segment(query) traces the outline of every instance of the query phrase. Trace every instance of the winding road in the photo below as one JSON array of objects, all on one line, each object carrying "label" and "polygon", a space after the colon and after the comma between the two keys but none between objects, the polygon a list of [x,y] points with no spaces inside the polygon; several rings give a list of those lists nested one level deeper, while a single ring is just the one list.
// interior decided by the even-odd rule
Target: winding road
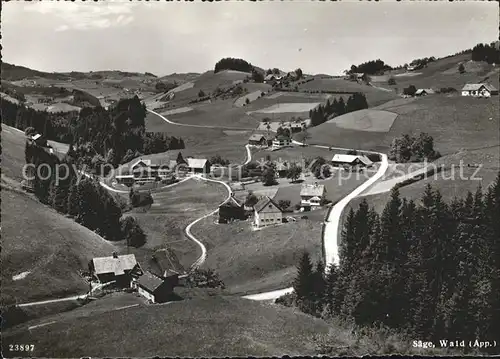
[{"label": "winding road", "polygon": [[[363,151],[367,153],[375,153],[381,155],[381,161],[377,172],[355,189],[351,193],[335,204],[330,212],[326,222],[323,241],[325,250],[325,267],[327,268],[333,264],[338,265],[339,261],[338,249],[339,231],[339,225],[342,212],[349,202],[366,190],[382,177],[383,177],[388,168],[388,160],[386,154],[370,151]],[[186,235],[201,247],[202,253],[198,259],[193,263],[192,268],[200,267],[206,259],[207,252],[205,247],[201,241],[192,235],[191,230],[192,226],[211,215],[217,212],[217,209],[212,212],[190,223],[186,228]],[[274,300],[283,295],[293,292],[293,287],[287,288],[243,296],[243,298],[260,301],[270,300]],[[158,116],[169,124],[194,127],[217,128],[222,127],[211,126],[191,125],[179,124],[171,121],[154,111],[148,109],[149,112]],[[228,196],[226,201],[232,196],[232,190],[225,182],[198,177],[203,180],[223,184],[228,190]],[[318,148],[340,150],[350,150],[350,149],[320,145],[308,145]],[[247,158],[244,164],[251,162],[251,148],[246,144]],[[294,140],[293,143],[299,145],[305,144]]]}]

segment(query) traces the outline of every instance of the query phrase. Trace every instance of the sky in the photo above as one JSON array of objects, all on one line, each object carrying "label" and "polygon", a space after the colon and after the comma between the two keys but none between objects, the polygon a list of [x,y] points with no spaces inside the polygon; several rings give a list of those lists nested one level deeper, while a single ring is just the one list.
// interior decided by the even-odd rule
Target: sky
[{"label": "sky", "polygon": [[469,48],[481,42],[491,42],[498,39],[499,19],[498,2],[397,2],[390,0],[379,2],[344,1],[340,2],[294,1],[277,1],[172,2],[102,1],[96,2],[3,2],[1,19],[3,61],[48,72],[115,70],[138,72],[151,72],[157,75],[211,70],[217,61],[224,57],[242,58],[264,69],[277,67],[288,72],[300,67],[305,73],[337,75],[352,65],[379,58],[393,66],[402,65],[416,58],[445,56]]}]

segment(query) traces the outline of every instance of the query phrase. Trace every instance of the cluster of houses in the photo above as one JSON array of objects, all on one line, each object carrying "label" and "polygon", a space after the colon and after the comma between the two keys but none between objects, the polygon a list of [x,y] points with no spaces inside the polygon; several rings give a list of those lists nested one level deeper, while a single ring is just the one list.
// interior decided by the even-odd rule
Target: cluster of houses
[{"label": "cluster of houses", "polygon": [[198,174],[206,174],[210,172],[210,162],[206,159],[188,158],[182,163],[178,163],[174,159],[162,164],[149,160],[139,159],[130,166],[128,174],[115,175],[116,182],[129,186],[137,184],[153,183],[157,181],[171,181],[175,180],[176,176],[181,176],[189,173]]},{"label": "cluster of houses", "polygon": [[105,284],[121,289],[130,288],[136,289],[138,293],[152,303],[162,303],[167,301],[172,298],[174,287],[180,284],[179,277],[179,273],[169,270],[164,272],[162,276],[149,271],[144,271],[138,263],[134,254],[119,255],[115,252],[112,256],[93,258],[88,264],[88,266],[92,282],[104,285]]},{"label": "cluster of houses", "polygon": [[273,86],[281,86],[284,81],[295,81],[300,79],[300,75],[295,71],[291,71],[293,72],[289,72],[284,75],[278,74],[269,74],[264,77],[264,83],[269,84]]},{"label": "cluster of houses", "polygon": [[[461,93],[462,96],[466,96],[482,98],[488,98],[494,95],[498,95],[498,91],[493,85],[486,83],[475,83],[473,84],[467,84],[462,88]],[[428,88],[423,89],[419,89],[414,93],[417,97],[435,94],[435,90]]]},{"label": "cluster of houses", "polygon": [[[278,224],[283,222],[283,209],[274,201],[269,197],[265,196],[259,200],[259,202],[252,207],[248,207],[232,196],[229,199],[220,205],[218,213],[219,216],[218,223],[228,223],[237,220],[246,220],[248,217],[253,216],[253,225],[259,228]],[[300,191],[300,211],[310,211],[319,208],[325,204],[326,188],[323,184],[313,183],[315,184],[303,184]],[[330,162],[332,166],[352,169],[356,168],[359,169],[372,167],[373,163],[370,159],[363,155],[335,154]],[[279,177],[286,177],[289,166],[287,163],[277,163],[276,170]]]},{"label": "cluster of houses", "polygon": [[260,147],[271,147],[272,150],[275,150],[290,146],[292,142],[290,137],[283,134],[278,135],[273,138],[262,134],[252,134],[248,140],[248,144],[253,146]]}]

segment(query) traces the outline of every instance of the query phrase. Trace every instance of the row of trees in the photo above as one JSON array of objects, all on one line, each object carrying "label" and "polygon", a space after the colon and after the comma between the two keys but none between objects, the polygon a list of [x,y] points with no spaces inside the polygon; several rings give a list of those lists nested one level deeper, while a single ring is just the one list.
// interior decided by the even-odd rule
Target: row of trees
[{"label": "row of trees", "polygon": [[480,187],[474,194],[468,192],[465,198],[456,198],[447,204],[438,191],[427,185],[420,202],[400,198],[398,190],[393,190],[389,201],[380,215],[364,201],[347,215],[341,237],[339,266],[333,266],[324,275],[324,267],[320,261],[314,269],[307,253],[302,256],[298,266],[298,274],[294,284],[295,296],[279,300],[286,304],[292,302],[308,313],[319,316],[340,318],[354,321],[357,325],[366,326],[381,324],[398,330],[409,337],[437,341],[444,338],[452,340],[493,340],[500,337],[500,245],[500,172],[495,182],[484,194]]},{"label": "row of trees", "polygon": [[83,176],[76,172],[74,166],[75,160],[70,153],[60,160],[54,155],[48,152],[42,147],[26,142],[25,153],[26,163],[34,165],[34,193],[41,202],[52,207],[60,213],[72,216],[76,222],[94,231],[108,240],[114,241],[123,239],[127,239],[128,243],[133,246],[140,246],[145,243],[146,238],[142,230],[133,218],[121,220],[122,212],[120,207],[112,196],[95,179],[84,177],[78,180],[78,176]]},{"label": "row of trees", "polygon": [[309,114],[311,121],[311,126],[316,126],[321,124],[325,122],[330,118],[342,115],[346,113],[368,108],[368,103],[367,103],[365,95],[361,93],[355,93],[348,98],[346,103],[341,96],[338,100],[335,97],[331,103],[329,99],[325,105],[320,105],[314,109],[310,110]]},{"label": "row of trees", "polygon": [[352,65],[348,71],[346,71],[347,74],[360,73],[364,73],[369,75],[382,74],[386,71],[392,70],[392,67],[388,65],[383,61],[379,59],[376,60],[373,60],[362,63],[358,65]]},{"label": "row of trees", "polygon": [[254,70],[254,66],[250,63],[242,59],[236,58],[223,58],[215,64],[214,73],[216,73],[225,70],[232,70],[244,72],[251,72]]},{"label": "row of trees", "polygon": [[414,162],[421,162],[426,159],[432,161],[440,157],[441,156],[439,152],[435,151],[433,137],[426,133],[420,133],[418,137],[406,134],[400,137],[394,138],[391,144],[388,158],[399,163]]},{"label": "row of trees", "polygon": [[133,98],[120,100],[117,104],[108,110],[101,107],[87,107],[82,109],[79,114],[75,112],[54,114],[43,111],[37,111],[31,108],[6,101],[1,101],[2,113],[2,122],[22,130],[31,127],[48,139],[68,143],[74,146],[78,157],[79,165],[105,162],[115,167],[132,159],[132,156],[162,152],[172,149],[184,149],[184,143],[182,139],[168,136],[163,133],[150,133],[145,131],[145,125],[146,109],[137,96]]},{"label": "row of trees", "polygon": [[494,42],[490,44],[483,44],[481,43],[475,46],[472,50],[471,59],[474,61],[485,61],[490,64],[496,64],[500,63],[500,50]]}]

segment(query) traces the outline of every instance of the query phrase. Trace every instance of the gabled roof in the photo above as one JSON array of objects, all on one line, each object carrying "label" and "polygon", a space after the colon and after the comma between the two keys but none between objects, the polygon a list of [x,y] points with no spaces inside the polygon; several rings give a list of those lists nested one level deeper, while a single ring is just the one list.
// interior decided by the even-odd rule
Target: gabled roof
[{"label": "gabled roof", "polygon": [[434,90],[430,89],[418,89],[415,94],[418,95],[424,92],[429,94],[433,94],[434,92]]},{"label": "gabled roof", "polygon": [[280,207],[269,197],[267,196],[265,196],[259,200],[257,204],[255,204],[254,209],[257,213],[261,211],[263,209],[269,204],[271,204],[281,211]]},{"label": "gabled roof", "polygon": [[271,80],[275,78],[275,75],[273,74],[269,74],[265,76],[264,80]]},{"label": "gabled roof", "polygon": [[234,208],[238,207],[238,208],[242,207],[242,203],[241,203],[232,196],[229,196],[231,197],[219,206],[220,207],[230,207]]},{"label": "gabled roof", "polygon": [[137,281],[137,284],[149,292],[152,293],[160,286],[162,285],[164,281],[162,279],[151,273],[146,271]]},{"label": "gabled roof", "polygon": [[36,140],[40,138],[41,138],[41,134],[36,134],[32,136],[31,137],[32,140]]},{"label": "gabled roof", "polygon": [[490,84],[484,83],[481,83],[477,84],[466,84],[462,89],[462,91],[477,91],[481,89],[481,87],[486,87],[484,88],[491,92],[493,91],[497,91],[495,87]]},{"label": "gabled roof", "polygon": [[249,139],[249,140],[254,141],[261,141],[262,139],[266,139],[266,137],[264,135],[260,134],[252,134]]},{"label": "gabled roof", "polygon": [[332,157],[332,162],[352,163],[353,162],[357,159],[358,159],[363,163],[366,165],[371,165],[372,161],[367,158],[366,156],[360,155],[355,155],[339,154],[335,154],[333,158]]},{"label": "gabled roof", "polygon": [[189,168],[197,168],[201,169],[205,168],[207,161],[207,159],[202,159],[188,158],[187,160],[187,164]]},{"label": "gabled roof", "polygon": [[325,185],[319,184],[304,184],[301,189],[300,196],[316,196],[323,197],[325,193]]},{"label": "gabled roof", "polygon": [[113,273],[116,275],[121,275],[128,271],[133,269],[137,263],[136,259],[134,254],[130,254],[126,255],[120,255],[115,258],[114,256],[93,258],[92,261],[94,268],[96,274]]}]

